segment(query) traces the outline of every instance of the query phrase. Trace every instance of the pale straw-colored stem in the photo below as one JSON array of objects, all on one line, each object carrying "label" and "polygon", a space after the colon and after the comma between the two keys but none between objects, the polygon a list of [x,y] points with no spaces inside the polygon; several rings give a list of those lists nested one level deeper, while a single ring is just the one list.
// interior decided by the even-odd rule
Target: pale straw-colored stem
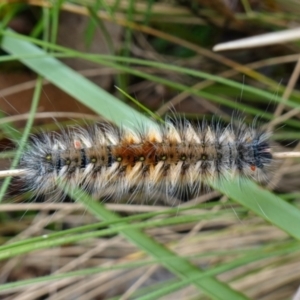
[{"label": "pale straw-colored stem", "polygon": [[[276,152],[271,155],[275,158],[281,159],[290,158],[300,158],[300,152]],[[3,178],[11,176],[18,176],[22,175],[26,173],[26,170],[24,169],[16,169],[14,170],[6,170],[0,171],[0,178]]]},{"label": "pale straw-colored stem", "polygon": [[274,158],[278,158],[282,159],[287,158],[300,158],[300,152],[294,151],[296,152],[278,152],[272,153],[272,155]]},{"label": "pale straw-colored stem", "polygon": [[0,171],[0,178],[2,178],[12,176],[18,176],[22,175],[26,173],[26,170],[24,169],[16,169],[14,170],[6,170]]}]

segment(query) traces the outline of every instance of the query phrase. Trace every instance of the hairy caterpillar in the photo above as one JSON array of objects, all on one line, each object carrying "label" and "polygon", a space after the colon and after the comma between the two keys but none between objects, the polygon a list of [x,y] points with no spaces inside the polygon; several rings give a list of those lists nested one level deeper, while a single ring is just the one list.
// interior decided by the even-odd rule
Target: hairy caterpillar
[{"label": "hairy caterpillar", "polygon": [[126,128],[119,129],[109,125],[96,125],[87,130],[79,128],[66,131],[61,134],[54,133],[40,137],[33,137],[31,144],[22,157],[20,167],[23,171],[21,178],[35,195],[61,196],[63,192],[57,185],[57,179],[69,186],[81,187],[95,196],[112,196],[119,198],[127,194],[134,195],[141,192],[150,197],[160,192],[170,195],[176,195],[184,190],[193,195],[199,194],[203,186],[207,185],[208,181],[217,180],[231,176],[246,176],[258,181],[264,180],[272,162],[272,156],[268,140],[269,134],[259,130],[252,126],[248,127],[242,123],[237,126],[231,124],[223,128],[218,121],[209,124],[205,121],[195,126],[185,120],[179,121],[166,120],[165,124],[156,124],[153,128],[136,131]]}]

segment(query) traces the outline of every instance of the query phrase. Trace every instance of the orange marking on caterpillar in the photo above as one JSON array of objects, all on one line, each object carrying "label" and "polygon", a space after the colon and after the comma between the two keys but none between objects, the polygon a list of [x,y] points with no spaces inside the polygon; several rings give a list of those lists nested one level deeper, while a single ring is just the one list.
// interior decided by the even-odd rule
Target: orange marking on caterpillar
[{"label": "orange marking on caterpillar", "polygon": [[78,140],[74,140],[74,148],[77,149],[82,149],[82,143]]}]

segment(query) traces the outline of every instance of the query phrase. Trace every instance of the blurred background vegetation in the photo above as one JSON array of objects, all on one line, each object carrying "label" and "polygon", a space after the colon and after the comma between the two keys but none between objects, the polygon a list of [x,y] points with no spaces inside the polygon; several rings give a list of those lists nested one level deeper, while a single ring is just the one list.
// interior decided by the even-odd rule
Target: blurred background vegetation
[{"label": "blurred background vegetation", "polygon": [[[118,0],[37,0],[17,1],[1,0],[0,5],[0,64],[0,106],[1,170],[16,166],[30,133],[47,132],[67,126],[107,121],[122,125],[151,124],[151,119],[175,112],[194,122],[216,116],[230,123],[232,112],[238,112],[245,116],[245,123],[252,123],[256,117],[262,126],[272,131],[272,141],[275,151],[297,149],[300,132],[299,112],[300,94],[299,88],[300,48],[299,40],[281,43],[256,48],[246,48],[217,53],[211,50],[216,44],[271,32],[276,33],[300,26],[300,6],[298,0],[192,0],[188,1]],[[134,203],[128,203],[128,198],[119,203],[98,203],[85,196],[71,195],[70,201],[57,203],[28,200],[31,196],[21,192],[19,181],[3,180],[0,192],[2,200],[0,207],[0,299],[249,299],[279,300],[292,298],[300,285],[300,212],[299,159],[278,161],[267,187],[262,188],[247,182],[239,191],[236,183],[225,188],[217,187],[198,198],[187,202],[160,197],[152,204],[139,199]]]}]

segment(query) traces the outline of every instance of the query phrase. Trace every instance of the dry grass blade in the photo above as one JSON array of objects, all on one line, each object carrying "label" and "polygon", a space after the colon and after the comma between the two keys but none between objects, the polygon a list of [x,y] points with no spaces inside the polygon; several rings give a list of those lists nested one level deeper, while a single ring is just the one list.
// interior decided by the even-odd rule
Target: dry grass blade
[{"label": "dry grass blade", "polygon": [[18,176],[22,175],[26,173],[26,170],[20,169],[16,169],[14,170],[10,170],[0,171],[0,178],[3,178],[11,176]]},{"label": "dry grass blade", "polygon": [[295,41],[300,39],[300,28],[295,28],[293,29],[289,29],[278,32],[270,33],[259,35],[253,37],[240,39],[235,41],[218,44],[213,47],[213,51],[220,51],[233,50],[247,48],[252,48],[266,46]]},{"label": "dry grass blade", "polygon": [[[296,152],[273,152],[272,154],[274,158],[284,159],[285,158],[299,158],[300,156],[300,152],[294,151]],[[27,171],[23,169],[17,169],[15,170],[4,170],[0,171],[0,178],[3,178],[11,176],[19,176],[25,173]]]}]

